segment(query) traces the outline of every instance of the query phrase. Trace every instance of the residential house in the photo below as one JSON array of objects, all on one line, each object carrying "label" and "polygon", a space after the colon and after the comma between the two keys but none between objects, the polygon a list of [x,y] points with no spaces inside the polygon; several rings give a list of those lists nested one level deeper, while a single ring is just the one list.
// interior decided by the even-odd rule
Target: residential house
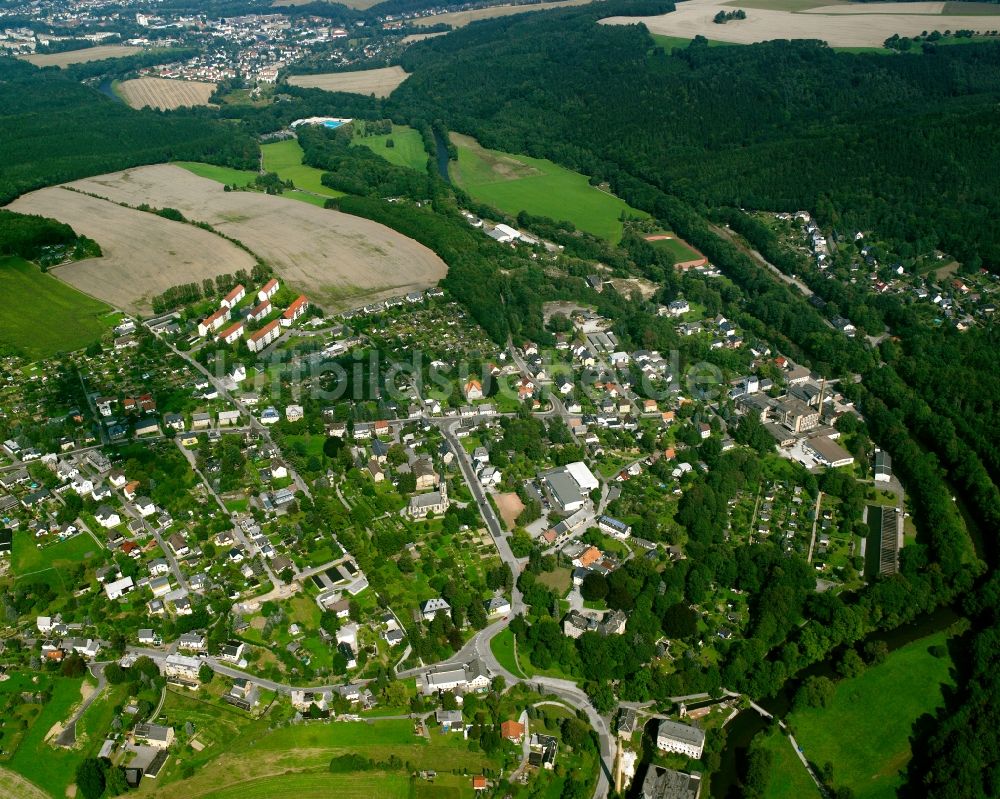
[{"label": "residential house", "polygon": [[269,300],[276,294],[280,287],[279,281],[272,278],[265,283],[258,293],[258,301],[263,302]]}]

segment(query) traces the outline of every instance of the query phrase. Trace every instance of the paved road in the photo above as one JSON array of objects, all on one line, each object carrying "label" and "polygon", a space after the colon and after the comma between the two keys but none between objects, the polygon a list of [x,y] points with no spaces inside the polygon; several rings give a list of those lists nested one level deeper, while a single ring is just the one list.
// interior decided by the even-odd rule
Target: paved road
[{"label": "paved road", "polygon": [[459,426],[461,420],[440,420],[439,428],[453,450],[463,475],[491,535],[502,560],[508,567],[514,576],[514,585],[512,589],[511,615],[517,615],[523,612],[524,606],[522,595],[517,585],[517,578],[520,574],[523,566],[522,562],[513,554],[503,529],[474,471],[471,459],[455,433],[455,429]]}]

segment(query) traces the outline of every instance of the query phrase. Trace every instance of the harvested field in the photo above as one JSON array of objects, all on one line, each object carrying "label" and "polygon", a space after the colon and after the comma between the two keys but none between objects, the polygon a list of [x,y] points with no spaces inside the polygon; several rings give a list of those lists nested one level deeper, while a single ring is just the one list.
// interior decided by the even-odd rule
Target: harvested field
[{"label": "harvested field", "polygon": [[409,76],[400,66],[382,68],[351,72],[290,76],[288,81],[291,85],[308,88],[315,88],[327,91],[363,94],[373,94],[378,97],[386,97]]},{"label": "harvested field", "polygon": [[934,2],[831,5],[827,3],[817,7],[795,11],[758,8],[748,10],[746,20],[733,21],[724,25],[714,24],[713,19],[719,10],[729,10],[732,4],[711,0],[690,0],[678,5],[676,12],[652,17],[612,17],[601,20],[601,24],[645,24],[651,33],[691,39],[699,35],[722,41],[744,44],[777,39],[820,39],[835,47],[881,47],[885,39],[897,33],[902,36],[915,36],[926,30],[967,29],[982,31],[996,29],[996,17],[940,13],[948,5]]},{"label": "harvested field", "polygon": [[410,23],[418,27],[429,26],[443,23],[456,27],[461,27],[478,20],[487,19],[522,13],[547,10],[553,8],[582,5],[588,4],[592,0],[558,0],[554,2],[548,2],[526,5],[501,5],[465,11],[460,11],[410,19]]},{"label": "harvested field", "polygon": [[21,56],[20,57],[39,67],[45,67],[52,66],[63,67],[73,64],[128,56],[143,51],[139,47],[119,45],[103,45],[84,49],[50,54],[36,54]]},{"label": "harvested field", "polygon": [[[329,309],[349,307],[360,302],[435,285],[446,273],[446,266],[431,250],[376,222],[280,197],[254,192],[225,192],[223,186],[174,165],[155,165],[87,179],[69,184],[81,190],[132,206],[147,204],[178,209],[190,220],[210,223],[218,232],[238,240],[273,267],[289,283],[310,296],[318,304]],[[83,224],[80,229],[104,245],[101,236],[89,233]],[[232,272],[232,266],[218,271]]]},{"label": "harvested field", "polygon": [[513,492],[495,494],[494,497],[497,507],[507,529],[513,530],[518,516],[523,510],[524,506],[517,494]]},{"label": "harvested field", "polygon": [[419,41],[444,35],[446,35],[447,31],[436,32],[423,34],[412,34],[405,37],[402,40],[404,44],[414,43]]},{"label": "harvested field", "polygon": [[5,769],[0,769],[0,799],[48,799],[48,795],[34,784],[12,771]]},{"label": "harvested field", "polygon": [[[70,224],[76,231],[98,241],[104,256],[52,268],[49,272],[79,290],[119,308],[136,313],[149,313],[152,297],[173,286],[254,267],[253,257],[230,242],[210,232],[182,223],[168,220],[153,214],[124,207],[60,187],[50,187],[22,196],[7,207],[18,212],[40,214]],[[154,194],[144,200],[157,208],[168,204]],[[186,174],[179,167],[166,167]],[[222,185],[208,183],[216,187],[222,193]]]},{"label": "harvested field", "polygon": [[216,90],[216,84],[206,82],[175,80],[153,77],[143,77],[122,82],[117,85],[117,89],[128,105],[137,109],[149,107],[161,110],[169,110],[181,107],[192,107],[208,104],[210,96]]}]

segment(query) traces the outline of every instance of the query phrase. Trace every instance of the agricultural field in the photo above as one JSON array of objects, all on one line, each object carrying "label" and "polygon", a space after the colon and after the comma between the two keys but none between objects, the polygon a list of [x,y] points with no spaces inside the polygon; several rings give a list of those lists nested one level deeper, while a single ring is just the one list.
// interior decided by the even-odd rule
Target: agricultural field
[{"label": "agricultural field", "polygon": [[911,643],[890,654],[884,663],[870,668],[858,677],[839,681],[829,707],[795,710],[788,719],[807,758],[820,766],[828,762],[834,765],[834,784],[851,788],[858,799],[890,799],[902,784],[904,767],[911,757],[910,740],[913,724],[922,714],[931,713],[943,703],[942,685],[954,685],[951,657],[932,654],[931,647],[944,647],[947,641],[947,633],[939,633]]},{"label": "agricultural field", "polygon": [[[354,144],[367,147],[391,163],[425,172],[428,157],[424,148],[422,136],[415,129],[401,125],[394,125],[392,134],[365,136],[355,136]],[[386,143],[391,138],[393,142],[393,148],[386,147]]]},{"label": "agricultural field", "polygon": [[[651,36],[657,46],[669,53],[676,49],[684,49],[691,44],[692,39],[680,37],[657,34],[651,34]],[[708,40],[707,46],[712,47],[730,45],[734,43],[715,40]]]},{"label": "agricultural field", "polygon": [[623,228],[620,217],[623,212],[637,216],[646,216],[643,212],[633,209],[624,201],[589,184],[587,177],[557,165],[547,160],[489,150],[470,137],[451,133],[451,139],[458,149],[458,161],[451,166],[452,180],[476,199],[494,206],[507,213],[515,215],[521,211],[549,217],[558,221],[568,221],[583,230],[616,243],[620,240]]},{"label": "agricultural field", "polygon": [[447,24],[453,27],[462,27],[474,21],[530,12],[570,6],[585,5],[592,0],[557,0],[553,2],[548,2],[526,5],[501,5],[464,11],[460,11],[415,18],[409,21],[414,25],[419,27],[440,24]]},{"label": "agricultural field", "polygon": [[808,0],[760,0],[745,6],[750,9],[745,20],[732,21],[722,25],[712,22],[718,11],[727,11],[737,4],[715,0],[691,0],[678,6],[676,11],[663,15],[647,17],[612,17],[601,20],[602,24],[644,24],[652,34],[688,39],[700,35],[715,40],[745,44],[776,39],[819,39],[836,48],[879,48],[891,35],[914,36],[927,30],[966,29],[986,31],[996,29],[996,17],[987,13],[971,16],[964,7],[961,13],[949,13],[948,4],[938,2],[841,4],[833,3],[813,3]]},{"label": "agricultural field", "polygon": [[125,57],[142,52],[142,48],[132,46],[116,45],[103,45],[78,50],[49,54],[36,54],[21,56],[20,57],[38,67],[47,67],[51,66],[62,67],[74,64],[107,59]]},{"label": "agricultural field", "polygon": [[262,145],[263,163],[265,171],[277,173],[282,180],[291,180],[297,189],[327,197],[343,197],[343,193],[322,185],[321,178],[324,171],[302,164],[303,150],[296,139],[287,139]]},{"label": "agricultural field", "polygon": [[408,77],[406,72],[399,66],[387,67],[360,71],[306,75],[293,75],[288,78],[289,85],[320,89],[327,91],[363,94],[373,94],[378,97],[386,97]]},{"label": "agricultural field", "polygon": [[[75,182],[74,187],[133,207],[144,203],[178,209],[190,220],[210,223],[218,232],[238,240],[272,266],[285,281],[309,295],[317,304],[331,308],[433,286],[446,273],[446,266],[431,250],[396,232],[373,221],[258,192],[225,192],[220,185],[174,165],[159,165],[134,169]],[[247,262],[221,269],[210,259],[204,259],[221,273],[252,267],[252,257],[219,237],[211,236],[239,253]],[[86,225],[67,219],[75,227],[104,245],[103,238],[88,231]],[[170,285],[191,280],[174,277]],[[205,233],[192,226],[184,227],[192,233]],[[175,227],[178,223],[146,217]]]},{"label": "agricultural field", "polygon": [[48,795],[36,786],[18,774],[5,768],[0,768],[0,799],[49,799]]},{"label": "agricultural field", "polygon": [[121,82],[116,85],[116,90],[130,107],[139,109],[147,106],[153,108],[163,110],[208,105],[210,96],[216,90],[216,84],[207,82],[176,80],[153,77],[142,77]]},{"label": "agricultural field", "polygon": [[206,799],[302,799],[333,796],[344,799],[407,799],[410,794],[410,781],[407,775],[377,771],[349,774],[332,774],[324,770],[313,772],[301,772],[290,775],[280,775],[241,783],[202,795]]},{"label": "agricultural field", "polygon": [[[59,187],[49,187],[22,196],[8,206],[13,211],[48,216],[69,224],[79,233],[97,241],[103,252],[103,257],[82,260],[51,269],[50,273],[66,283],[115,307],[136,313],[149,313],[151,298],[173,286],[244,269],[251,270],[255,262],[251,255],[230,242],[208,231]],[[164,198],[154,193],[130,205],[139,205],[142,201],[158,207],[170,205]],[[159,168],[187,175],[182,169],[173,166]],[[223,195],[222,186],[217,186],[219,194]]]},{"label": "agricultural field", "polygon": [[30,358],[46,358],[58,352],[80,349],[100,339],[118,317],[108,305],[82,293],[41,271],[36,265],[15,257],[0,258],[0,295],[17,301],[6,303],[0,310],[0,342]]}]

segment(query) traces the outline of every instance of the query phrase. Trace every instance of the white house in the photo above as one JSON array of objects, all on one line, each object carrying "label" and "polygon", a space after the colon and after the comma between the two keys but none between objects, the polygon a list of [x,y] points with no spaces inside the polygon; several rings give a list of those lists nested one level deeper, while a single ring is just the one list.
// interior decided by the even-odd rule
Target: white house
[{"label": "white house", "polygon": [[442,598],[438,597],[427,600],[420,605],[420,611],[424,620],[429,621],[434,619],[438,613],[442,612],[447,613],[451,611],[450,605]]},{"label": "white house", "polygon": [[102,504],[95,513],[95,517],[100,525],[105,528],[112,528],[121,524],[121,517],[110,507]]},{"label": "white house", "polygon": [[248,349],[252,352],[259,352],[279,338],[281,334],[280,326],[278,320],[273,320],[248,337],[246,341]]},{"label": "white house", "polygon": [[240,284],[235,287],[220,301],[220,305],[228,309],[231,309],[237,305],[246,295],[245,287],[241,284]]},{"label": "white house", "polygon": [[223,307],[205,318],[198,323],[198,335],[203,337],[220,329],[226,321],[230,320],[230,312],[228,307]]},{"label": "white house", "polygon": [[664,719],[659,723],[656,742],[658,750],[673,752],[697,759],[702,756],[705,739],[705,734],[703,730],[692,726]]},{"label": "white house", "polygon": [[132,577],[125,577],[113,582],[105,584],[104,587],[107,595],[110,600],[116,600],[125,594],[133,590],[134,584]]},{"label": "white house", "polygon": [[279,281],[273,278],[266,282],[258,293],[258,300],[261,302],[268,300],[276,294],[280,287]]}]

